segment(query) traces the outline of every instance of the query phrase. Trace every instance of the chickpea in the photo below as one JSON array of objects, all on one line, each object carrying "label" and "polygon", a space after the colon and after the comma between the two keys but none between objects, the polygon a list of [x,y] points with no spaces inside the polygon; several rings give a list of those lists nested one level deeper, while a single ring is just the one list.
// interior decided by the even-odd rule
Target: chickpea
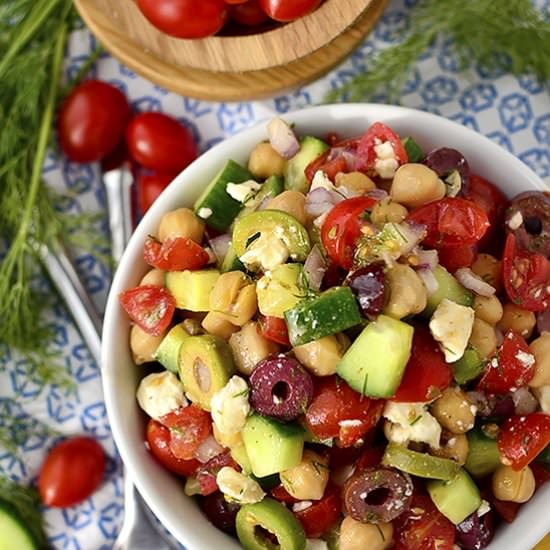
[{"label": "chickpea", "polygon": [[281,472],[280,477],[282,483],[285,489],[295,498],[301,500],[319,500],[323,497],[329,478],[329,474],[328,459],[308,449],[303,451],[302,461],[297,466],[288,469]]},{"label": "chickpea", "polygon": [[399,167],[394,176],[390,192],[391,198],[409,208],[416,208],[433,201],[443,198],[446,193],[446,188],[444,183],[434,170],[422,164],[412,163],[408,163]]},{"label": "chickpea", "polygon": [[482,359],[489,357],[495,353],[497,346],[497,341],[495,328],[485,321],[477,317],[474,320],[470,337],[469,342],[476,350]]},{"label": "chickpea", "polygon": [[473,428],[475,420],[476,408],[464,392],[458,386],[447,388],[431,407],[431,414],[436,418],[443,428],[454,434],[462,434]]},{"label": "chickpea", "polygon": [[276,175],[280,176],[284,175],[286,164],[286,160],[274,150],[269,142],[260,142],[254,149],[249,157],[248,168],[255,176],[261,179],[266,179],[272,175]]},{"label": "chickpea", "polygon": [[242,326],[251,319],[256,312],[257,308],[257,300],[255,283],[252,283],[249,277],[242,272],[238,271],[231,271],[220,275],[215,284],[210,295],[210,310],[219,314],[229,322],[238,326]]},{"label": "chickpea", "polygon": [[203,239],[205,223],[196,216],[193,211],[187,208],[181,208],[176,210],[169,212],[162,217],[158,230],[158,238],[162,241],[169,237],[185,237],[190,239],[197,243],[201,243]]},{"label": "chickpea", "polygon": [[202,326],[206,332],[224,339],[227,341],[234,332],[238,331],[238,327],[227,320],[223,314],[215,311],[210,311],[205,317],[202,322]]},{"label": "chickpea", "polygon": [[474,262],[471,267],[472,271],[486,282],[495,288],[497,293],[500,293],[503,287],[502,282],[502,277],[501,273],[502,267],[502,263],[498,260],[489,254],[483,253],[478,255],[477,259]]},{"label": "chickpea", "polygon": [[461,465],[465,465],[469,449],[469,444],[467,436],[463,434],[454,434],[447,432],[443,432],[441,440],[441,445],[440,449],[430,448],[430,454],[440,457],[454,460]]},{"label": "chickpea", "polygon": [[295,347],[293,350],[296,357],[305,368],[316,376],[328,376],[336,373],[336,368],[344,353],[349,346],[349,340],[346,335],[342,334],[330,335],[303,345]]},{"label": "chickpea", "polygon": [[500,465],[493,474],[492,479],[492,488],[494,496],[498,499],[504,501],[520,503],[526,502],[533,496],[535,489],[535,479],[531,469],[527,466],[518,472],[508,466]]},{"label": "chickpea", "polygon": [[505,334],[508,330],[512,330],[526,339],[530,337],[536,325],[536,317],[534,313],[524,309],[512,303],[506,303],[503,308],[503,315],[501,320],[498,324],[498,328]]},{"label": "chickpea", "polygon": [[500,321],[503,315],[503,307],[499,299],[494,295],[488,297],[476,295],[473,308],[477,317],[491,325],[494,326]]},{"label": "chickpea", "polygon": [[387,199],[378,202],[371,211],[371,220],[374,225],[381,227],[387,223],[400,223],[407,217],[408,211],[404,206],[396,202]]},{"label": "chickpea", "polygon": [[153,285],[153,286],[164,287],[165,285],[165,271],[158,269],[153,269],[146,273],[145,275],[141,280],[138,286]]},{"label": "chickpea", "polygon": [[336,187],[344,187],[351,191],[353,191],[361,194],[371,190],[376,189],[376,184],[371,178],[361,172],[355,172],[345,173],[341,172],[337,174],[336,173],[335,182]]},{"label": "chickpea", "polygon": [[268,202],[267,207],[269,209],[281,210],[291,215],[303,225],[306,225],[307,221],[307,215],[305,209],[305,195],[297,191],[287,190],[273,198]]},{"label": "chickpea", "polygon": [[229,342],[233,355],[237,369],[241,374],[250,375],[258,362],[270,355],[278,353],[281,350],[277,344],[265,338],[260,334],[258,323],[254,321],[250,321],[243,326],[241,330],[230,337]]},{"label": "chickpea", "polygon": [[409,315],[419,313],[424,310],[427,304],[427,291],[425,286],[418,274],[409,266],[397,263],[394,267],[387,272],[386,279],[390,290],[389,295],[389,299],[384,309],[384,313],[397,319],[400,319]]},{"label": "chickpea", "polygon": [[380,523],[376,524],[364,523],[355,520],[351,517],[347,515],[342,522],[340,528],[339,543],[338,550],[384,550],[393,547],[393,527],[392,523]]},{"label": "chickpea", "polygon": [[535,388],[539,388],[546,385],[550,385],[550,332],[543,332],[539,337],[533,340],[529,346],[531,352],[535,358],[535,373],[528,385]]},{"label": "chickpea", "polygon": [[154,361],[153,355],[162,341],[165,335],[165,332],[159,336],[152,336],[143,331],[138,325],[133,325],[130,334],[130,346],[135,364],[141,364]]},{"label": "chickpea", "polygon": [[220,432],[215,423],[212,423],[212,428],[214,439],[223,447],[231,449],[234,448],[243,443],[242,432],[234,432],[226,434],[227,433]]}]

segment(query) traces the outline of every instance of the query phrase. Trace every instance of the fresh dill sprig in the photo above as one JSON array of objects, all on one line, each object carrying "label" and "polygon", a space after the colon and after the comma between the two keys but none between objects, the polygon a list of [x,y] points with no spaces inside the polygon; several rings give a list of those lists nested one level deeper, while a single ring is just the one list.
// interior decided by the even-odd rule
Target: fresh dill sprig
[{"label": "fresh dill sprig", "polygon": [[372,98],[380,94],[385,94],[390,102],[399,102],[403,87],[416,61],[440,36],[444,38],[457,55],[462,69],[466,69],[472,61],[489,70],[499,69],[517,75],[532,74],[537,81],[548,86],[550,82],[550,12],[541,12],[533,6],[531,0],[508,0],[502,3],[491,0],[420,0],[410,11],[410,29],[406,32],[402,41],[383,50],[370,60],[366,71],[356,76],[341,87],[330,92],[327,96],[328,101],[358,101]]}]

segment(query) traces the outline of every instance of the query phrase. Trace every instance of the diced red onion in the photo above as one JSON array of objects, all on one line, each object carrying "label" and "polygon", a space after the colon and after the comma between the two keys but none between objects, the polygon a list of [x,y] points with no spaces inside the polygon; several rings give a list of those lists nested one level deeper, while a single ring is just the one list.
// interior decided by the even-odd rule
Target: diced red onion
[{"label": "diced red onion", "polygon": [[304,270],[308,278],[309,284],[313,290],[320,290],[323,279],[328,267],[326,262],[318,246],[319,245],[314,245],[304,264]]},{"label": "diced red onion", "polygon": [[300,147],[298,140],[289,124],[284,121],[280,118],[276,117],[269,122],[267,129],[270,143],[274,150],[287,160],[296,155]]},{"label": "diced red onion", "polygon": [[414,255],[417,257],[419,262],[418,267],[419,269],[426,268],[433,270],[439,264],[439,259],[437,250],[424,250],[419,248],[413,251]]},{"label": "diced red onion", "polygon": [[335,205],[345,199],[342,195],[334,191],[330,191],[322,187],[318,187],[306,195],[305,209],[308,214],[315,217],[319,216],[331,209]]},{"label": "diced red onion", "polygon": [[540,334],[543,332],[548,331],[550,332],[550,308],[544,311],[537,314],[537,328]]},{"label": "diced red onion", "polygon": [[398,224],[394,224],[401,238],[401,235],[405,242],[400,243],[400,255],[403,256],[411,252],[426,235],[426,225],[414,223],[413,222],[405,221]]},{"label": "diced red onion", "polygon": [[223,234],[209,240],[210,247],[211,247],[217,260],[219,263],[223,262],[229,248],[231,240],[231,235],[227,234]]},{"label": "diced red onion", "polygon": [[376,188],[378,189],[374,189],[367,191],[364,195],[367,197],[369,197],[379,201],[385,200],[389,196],[388,194],[385,190]]},{"label": "diced red onion", "polygon": [[515,411],[515,415],[525,415],[530,414],[536,411],[538,407],[538,401],[528,388],[523,387],[518,389],[514,392],[512,392],[512,398],[514,403]]},{"label": "diced red onion", "polygon": [[417,270],[418,275],[420,276],[427,290],[428,296],[430,296],[436,292],[439,288],[439,284],[433,273],[433,271],[429,268],[424,267]]},{"label": "diced red onion", "polygon": [[197,449],[194,454],[195,458],[200,462],[204,464],[216,456],[222,453],[224,450],[215,439],[211,434],[209,437],[205,439]]},{"label": "diced red onion", "polygon": [[489,297],[495,294],[495,288],[487,283],[477,275],[469,268],[459,268],[454,274],[458,281],[466,288],[482,296]]}]

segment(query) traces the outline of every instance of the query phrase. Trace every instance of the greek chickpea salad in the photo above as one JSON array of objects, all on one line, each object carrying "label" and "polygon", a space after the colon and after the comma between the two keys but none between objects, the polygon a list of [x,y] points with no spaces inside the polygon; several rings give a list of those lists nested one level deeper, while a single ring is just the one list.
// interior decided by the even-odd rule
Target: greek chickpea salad
[{"label": "greek chickpea salad", "polygon": [[136,397],[148,417],[145,445],[159,463],[185,480],[185,494],[195,496],[212,525],[237,537],[244,549],[381,549],[424,550],[481,549],[489,544],[500,522],[512,522],[519,509],[550,476],[550,195],[535,190],[508,200],[496,185],[474,174],[460,151],[444,147],[426,153],[412,137],[401,136],[379,121],[357,138],[342,140],[336,135],[297,137],[293,128],[278,117],[268,124],[268,140],[257,144],[244,167],[229,159],[191,209],[179,208],[164,215],[156,232],[144,244],[144,259],[152,268],[138,285],[118,297],[133,323],[129,345],[137,365],[146,364]]}]

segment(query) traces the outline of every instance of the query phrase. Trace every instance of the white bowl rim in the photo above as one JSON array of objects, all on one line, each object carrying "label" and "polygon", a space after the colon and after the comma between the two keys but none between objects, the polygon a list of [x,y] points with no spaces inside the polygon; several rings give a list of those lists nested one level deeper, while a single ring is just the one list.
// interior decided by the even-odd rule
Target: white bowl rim
[{"label": "white bowl rim", "polygon": [[[201,156],[175,178],[143,218],[134,233],[116,271],[107,302],[102,340],[103,344],[101,360],[104,396],[113,436],[123,461],[140,494],[165,527],[190,550],[204,549],[205,529],[217,530],[204,520],[204,524],[182,527],[181,519],[163,507],[163,495],[159,493],[154,480],[147,477],[144,464],[135,456],[136,442],[129,436],[119,411],[120,384],[117,384],[114,369],[109,367],[116,362],[115,350],[120,349],[120,340],[114,336],[122,323],[128,338],[129,323],[125,319],[117,300],[118,293],[136,284],[136,264],[141,256],[142,245],[148,233],[154,232],[162,214],[182,203],[177,194],[201,172],[216,172],[225,160],[235,155],[242,147],[241,142],[256,143],[266,138],[265,124],[261,122],[221,142]],[[547,189],[542,180],[516,157],[486,137],[466,127],[432,113],[396,106],[373,104],[348,103],[316,106],[282,115],[285,119],[295,123],[298,131],[304,126],[316,126],[324,129],[324,133],[338,130],[338,121],[357,121],[357,134],[366,131],[362,121],[380,121],[396,126],[415,120],[430,127],[429,135],[441,131],[441,146],[452,146],[449,142],[458,141],[475,144],[475,148],[482,149],[487,157],[495,157],[504,163],[508,171],[512,171],[522,178],[526,185],[514,189],[515,193],[528,189]],[[538,491],[532,501],[523,507],[514,523],[501,529],[502,537],[498,535],[488,548],[492,550],[503,550],[512,546],[519,550],[532,548],[550,529],[550,517],[544,514],[544,498],[550,498],[550,486]],[[224,534],[214,537],[217,543],[223,543],[225,548],[240,548]],[[481,175],[490,179],[482,170],[475,170]],[[534,515],[540,520],[532,524]],[[507,538],[506,544],[502,543],[503,536]],[[141,273],[146,268],[142,264]]]}]

